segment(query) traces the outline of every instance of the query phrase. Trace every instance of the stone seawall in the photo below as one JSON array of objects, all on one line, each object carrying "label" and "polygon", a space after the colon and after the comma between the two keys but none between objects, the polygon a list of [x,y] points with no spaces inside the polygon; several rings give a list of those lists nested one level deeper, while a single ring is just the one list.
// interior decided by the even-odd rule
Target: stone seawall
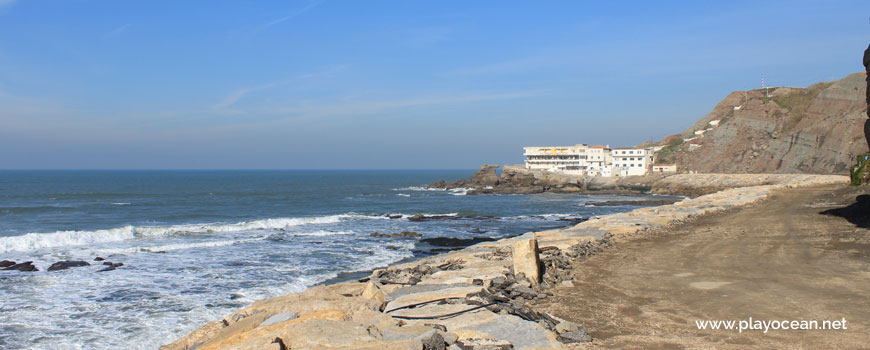
[{"label": "stone seawall", "polygon": [[[568,343],[588,341],[588,336],[581,326],[529,309],[526,302],[546,294],[548,289],[561,284],[571,284],[567,272],[572,261],[591,253],[614,238],[626,237],[643,230],[665,227],[691,218],[760,202],[776,190],[792,187],[828,184],[849,184],[849,177],[829,175],[727,175],[704,174],[667,177],[677,186],[729,186],[736,187],[662,206],[638,209],[630,212],[596,217],[572,227],[555,230],[527,233],[517,237],[474,245],[458,251],[426,258],[376,271],[369,277],[356,281],[310,288],[304,292],[259,301],[222,319],[207,324],[161,349],[416,349],[561,349]],[[535,268],[530,269],[519,260],[538,262],[539,275],[535,276]],[[523,257],[516,262],[511,256]],[[530,248],[540,255],[530,254]]]}]

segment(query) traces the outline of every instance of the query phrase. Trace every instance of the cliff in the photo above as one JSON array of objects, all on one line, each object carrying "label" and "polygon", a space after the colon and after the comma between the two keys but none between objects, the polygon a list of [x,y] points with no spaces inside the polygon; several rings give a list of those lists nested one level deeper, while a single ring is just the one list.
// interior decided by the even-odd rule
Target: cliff
[{"label": "cliff", "polygon": [[[867,152],[868,146],[863,133],[867,107],[865,103],[866,72],[852,74],[834,82],[819,83],[806,88],[779,87],[770,89],[770,97],[762,90],[733,92],[715,106],[713,110],[681,134],[671,136],[659,143],[665,147],[658,155],[658,163],[676,163],[681,171],[688,170],[706,173],[796,173],[847,174],[857,155]],[[704,135],[695,135],[701,129]]]}]

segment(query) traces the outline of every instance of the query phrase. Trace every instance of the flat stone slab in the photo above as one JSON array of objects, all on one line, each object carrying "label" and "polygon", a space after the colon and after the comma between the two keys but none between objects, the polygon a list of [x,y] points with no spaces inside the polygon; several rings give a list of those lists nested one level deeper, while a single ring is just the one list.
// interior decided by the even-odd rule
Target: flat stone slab
[{"label": "flat stone slab", "polygon": [[386,296],[385,301],[389,302],[406,295],[421,293],[426,292],[431,292],[450,288],[465,287],[473,287],[473,285],[465,283],[456,283],[452,284],[419,284],[398,289],[390,293]]},{"label": "flat stone slab", "polygon": [[456,287],[440,289],[432,291],[422,292],[404,295],[397,298],[389,302],[384,309],[388,311],[398,308],[420,303],[427,302],[439,299],[450,298],[463,298],[468,294],[480,292],[483,287],[481,286],[470,286],[466,287]]},{"label": "flat stone slab", "polygon": [[[465,328],[464,331],[477,333],[483,337],[487,336],[491,338],[507,340],[514,345],[514,349],[556,349],[564,347],[553,334],[537,323],[524,320],[514,316],[498,315],[493,319],[486,322],[470,326]],[[456,330],[458,334],[466,333],[462,331],[464,330]]]},{"label": "flat stone slab", "polygon": [[267,319],[259,325],[261,327],[295,319],[298,318],[298,314],[295,312],[286,312],[284,313],[280,313],[272,316]]}]

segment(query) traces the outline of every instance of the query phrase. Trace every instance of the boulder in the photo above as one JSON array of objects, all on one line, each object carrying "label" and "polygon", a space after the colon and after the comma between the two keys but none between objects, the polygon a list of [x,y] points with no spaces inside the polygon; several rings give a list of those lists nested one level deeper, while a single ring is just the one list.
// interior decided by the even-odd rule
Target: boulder
[{"label": "boulder", "polygon": [[495,186],[499,183],[499,179],[496,172],[499,167],[498,165],[483,165],[478,172],[471,176],[468,182],[476,187]]},{"label": "boulder", "polygon": [[447,344],[440,331],[433,329],[429,331],[418,337],[421,341],[423,346],[423,350],[444,350],[447,348]]},{"label": "boulder", "polygon": [[32,263],[32,261],[29,261],[21,263],[12,265],[5,268],[2,270],[14,270],[26,272],[34,272],[39,271]]},{"label": "boulder", "polygon": [[367,284],[364,290],[361,295],[362,298],[375,301],[383,305],[385,301],[386,295],[381,289],[375,281],[370,280]]},{"label": "boulder", "polygon": [[541,282],[540,264],[537,240],[533,238],[520,240],[514,243],[512,252],[514,273],[518,275],[521,273],[534,284]]},{"label": "boulder", "polygon": [[62,261],[52,264],[46,271],[55,271],[64,270],[73,267],[77,267],[90,266],[89,262],[81,261]]},{"label": "boulder", "polygon": [[15,265],[15,262],[13,261],[7,260],[4,260],[0,261],[0,268],[4,268]]}]

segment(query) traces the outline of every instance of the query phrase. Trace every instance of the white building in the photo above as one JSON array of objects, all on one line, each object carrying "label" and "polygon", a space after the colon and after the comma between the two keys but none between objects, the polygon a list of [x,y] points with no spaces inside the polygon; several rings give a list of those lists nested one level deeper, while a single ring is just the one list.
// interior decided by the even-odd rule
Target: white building
[{"label": "white building", "polygon": [[596,145],[588,148],[587,153],[588,156],[586,161],[587,165],[587,175],[592,176],[597,176],[608,177],[612,176],[611,157],[611,150],[609,146]]},{"label": "white building", "polygon": [[535,147],[524,147],[525,163],[526,168],[532,170],[543,170],[557,172],[563,172],[569,174],[586,175],[587,166],[588,146],[584,144],[580,144],[573,146]]},{"label": "white building", "polygon": [[652,148],[616,148],[611,150],[612,164],[613,169],[612,174],[616,176],[635,176],[644,175],[649,171],[654,160],[654,152]]},{"label": "white building", "polygon": [[[525,168],[532,170],[542,170],[569,174],[607,177],[616,176],[633,176],[644,175],[651,171],[654,159],[655,148],[620,148],[612,149],[608,146],[579,144],[574,146],[530,147],[524,147],[525,163]],[[669,171],[663,169],[659,171]]]},{"label": "white building", "polygon": [[674,173],[678,170],[675,164],[656,164],[652,166],[652,172],[655,173]]}]

